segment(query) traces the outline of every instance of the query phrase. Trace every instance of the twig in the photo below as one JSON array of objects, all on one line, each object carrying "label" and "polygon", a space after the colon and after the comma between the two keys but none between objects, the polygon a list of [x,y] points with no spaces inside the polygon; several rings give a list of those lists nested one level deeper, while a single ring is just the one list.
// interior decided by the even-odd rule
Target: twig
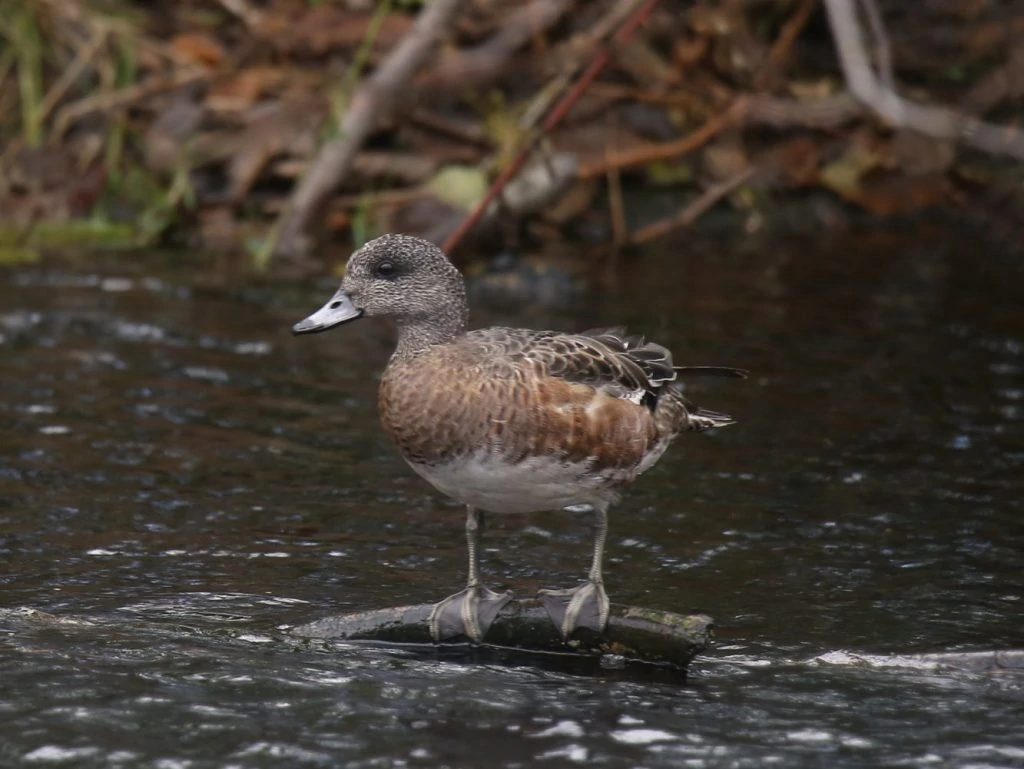
[{"label": "twig", "polygon": [[589,51],[595,43],[601,41],[615,34],[615,31],[628,22],[631,16],[640,10],[640,4],[645,0],[629,0],[625,2],[612,3],[607,13],[590,28],[582,32],[567,43],[571,46],[585,46]]},{"label": "twig", "polygon": [[356,195],[340,195],[331,200],[331,207],[339,209],[353,209],[368,203],[375,207],[394,206],[404,205],[413,202],[431,197],[433,193],[428,185],[416,185],[402,188],[377,190],[370,193],[364,193]]},{"label": "twig", "polygon": [[697,149],[723,130],[739,121],[745,111],[748,101],[747,97],[739,97],[729,108],[705,122],[702,126],[683,138],[670,142],[649,144],[608,156],[597,163],[581,167],[577,176],[584,179],[603,175],[612,169],[620,169],[681,156]]},{"label": "twig", "polygon": [[[609,167],[607,172],[608,198],[609,208],[613,237],[613,243],[616,247],[620,247],[628,241],[628,231],[623,198],[620,171],[615,167]],[[617,124],[612,118],[614,113],[609,112],[607,122],[608,129],[607,136],[609,141],[605,142],[605,153],[607,158],[610,140],[613,140],[616,132]]]},{"label": "twig", "polygon": [[246,0],[218,0],[220,5],[243,21],[247,27],[254,29],[259,27],[264,18],[264,12],[257,8],[252,7]]},{"label": "twig", "polygon": [[825,0],[829,20],[843,73],[853,95],[878,115],[896,127],[908,128],[935,139],[957,140],[977,149],[996,155],[1006,155],[1024,161],[1024,133],[1012,126],[997,126],[945,107],[923,105],[904,99],[880,81],[872,70],[852,0]]},{"label": "twig", "polygon": [[895,84],[892,65],[891,46],[879,8],[873,0],[858,0],[860,6],[868,23],[876,73],[884,86],[890,89],[895,88]]},{"label": "twig", "polygon": [[694,103],[694,94],[676,91],[660,92],[649,91],[637,86],[607,82],[595,82],[590,89],[590,93],[608,101],[633,101],[648,104],[689,107]]},{"label": "twig", "polygon": [[563,95],[584,65],[586,59],[576,52],[591,53],[608,38],[635,13],[645,0],[627,0],[611,4],[608,12],[589,29],[574,36],[562,47],[572,52],[567,58],[567,62],[558,67],[559,71],[555,78],[539,91],[524,111],[518,125],[524,130],[531,130],[539,123],[556,99]]},{"label": "twig", "polygon": [[765,87],[769,79],[778,73],[796,40],[806,26],[817,0],[803,0],[796,12],[784,24],[766,59],[766,66],[755,80],[755,85],[759,88]]},{"label": "twig", "polygon": [[[370,204],[374,207],[392,207],[406,204],[431,197],[433,193],[427,185],[414,185],[400,188],[378,190],[356,194],[335,196],[330,200],[328,213],[347,211]],[[279,213],[285,209],[286,202],[277,198],[270,198],[261,206],[261,210],[273,214]]]},{"label": "twig", "polygon": [[960,106],[969,112],[976,114],[984,114],[1006,99],[1012,98],[1019,99],[1024,93],[1024,39],[1016,39],[1005,63],[984,76],[973,85],[960,101]]},{"label": "twig", "polygon": [[[523,147],[509,165],[499,174],[484,197],[470,213],[448,237],[443,245],[443,250],[450,254],[461,240],[481,218],[506,185],[520,170],[532,152],[539,138],[549,132],[558,125],[594,79],[601,72],[611,59],[611,49],[606,45],[601,45],[590,64],[576,82],[549,113],[543,122],[540,131],[527,145]],[[658,0],[646,0],[613,35],[616,40],[625,40],[650,14]]]},{"label": "twig", "polygon": [[799,126],[822,129],[835,128],[862,115],[863,107],[847,90],[839,93],[810,101],[804,101],[758,94],[750,97],[744,115],[746,124],[758,124],[781,128]]},{"label": "twig", "polygon": [[452,138],[460,143],[472,145],[479,148],[488,149],[492,148],[492,142],[488,137],[486,132],[480,124],[474,122],[462,121],[421,107],[413,109],[408,115],[409,120],[415,125],[431,132]]},{"label": "twig", "polygon": [[57,112],[54,120],[53,139],[59,138],[75,120],[93,112],[111,110],[131,104],[154,94],[173,89],[205,78],[208,74],[207,70],[191,68],[173,72],[166,76],[153,77],[145,81],[114,91],[105,91],[82,99],[64,107]]},{"label": "twig", "polygon": [[670,217],[653,223],[634,232],[629,241],[630,245],[639,245],[664,236],[673,230],[688,226],[720,200],[752,177],[757,170],[752,166],[726,180],[707,189],[679,213]]},{"label": "twig", "polygon": [[45,121],[47,117],[67,91],[78,79],[107,40],[107,36],[104,32],[95,30],[87,44],[77,53],[76,57],[47,92],[40,105],[40,120]]},{"label": "twig", "polygon": [[607,173],[608,197],[612,228],[613,243],[617,248],[628,242],[629,236],[623,197],[620,171],[616,168],[609,168]]},{"label": "twig", "polygon": [[440,83],[456,83],[463,87],[468,83],[479,84],[490,81],[501,75],[513,54],[542,31],[550,27],[568,11],[570,4],[569,0],[533,0],[510,15],[504,22],[499,31],[481,43],[469,49],[448,53],[429,74],[417,81],[417,86],[426,87]]},{"label": "twig", "polygon": [[307,247],[306,230],[328,196],[339,184],[347,172],[355,155],[382,115],[390,109],[398,93],[433,50],[461,4],[461,0],[433,0],[424,6],[409,33],[354,94],[340,128],[341,137],[325,143],[320,149],[308,172],[293,193],[288,207],[274,229],[280,234],[274,247],[275,253],[295,256],[305,253]]},{"label": "twig", "polygon": [[336,89],[334,101],[335,120],[337,124],[341,124],[344,119],[344,115],[339,113],[343,112],[347,105],[345,103],[352,94],[368,63],[373,50],[374,43],[391,11],[391,0],[380,0],[377,5],[362,38],[342,79],[340,86]]}]

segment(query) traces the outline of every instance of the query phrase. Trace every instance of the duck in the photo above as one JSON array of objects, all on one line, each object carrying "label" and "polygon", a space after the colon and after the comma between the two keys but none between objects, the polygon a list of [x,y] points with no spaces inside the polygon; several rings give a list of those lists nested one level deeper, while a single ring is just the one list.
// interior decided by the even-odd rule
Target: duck
[{"label": "duck", "polygon": [[495,592],[480,577],[479,542],[486,515],[522,514],[546,510],[589,508],[595,520],[590,569],[584,582],[572,588],[539,590],[538,598],[564,640],[582,628],[601,634],[607,626],[610,605],[602,577],[609,511],[636,477],[652,467],[680,434],[716,429],[735,423],[731,416],[695,406],[684,396],[681,381],[688,376],[746,377],[744,369],[720,366],[675,366],[669,349],[616,326],[577,333],[502,327],[469,330],[469,308],[463,275],[437,245],[410,235],[390,234],[373,239],[352,253],[339,287],[327,303],[291,328],[295,335],[318,333],[365,318],[388,318],[397,330],[396,345],[379,383],[378,404],[381,422],[408,466],[442,494],[464,504],[468,568],[465,588],[433,605],[428,622],[435,643],[462,636],[479,644],[501,610],[514,598],[511,591]]}]

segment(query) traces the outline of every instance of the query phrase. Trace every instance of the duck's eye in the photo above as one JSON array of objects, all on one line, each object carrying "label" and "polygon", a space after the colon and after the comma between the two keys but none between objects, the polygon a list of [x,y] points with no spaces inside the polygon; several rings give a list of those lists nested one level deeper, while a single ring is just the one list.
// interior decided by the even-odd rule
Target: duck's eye
[{"label": "duck's eye", "polygon": [[376,265],[373,272],[376,277],[385,278],[392,278],[397,274],[398,270],[395,264],[389,261],[382,261]]}]

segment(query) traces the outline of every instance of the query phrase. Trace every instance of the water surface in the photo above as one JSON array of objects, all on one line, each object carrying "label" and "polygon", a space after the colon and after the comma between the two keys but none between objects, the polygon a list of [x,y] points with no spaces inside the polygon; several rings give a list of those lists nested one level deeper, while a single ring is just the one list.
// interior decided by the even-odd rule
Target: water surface
[{"label": "water surface", "polygon": [[[57,263],[5,272],[0,293],[0,765],[490,767],[586,765],[663,767],[862,766],[1024,766],[1024,677],[914,666],[906,654],[1024,648],[1024,302],[1020,274],[979,269],[979,249],[967,232],[923,224],[912,232],[893,230],[784,242],[753,238],[682,242],[640,255],[573,300],[550,305],[480,299],[473,321],[574,329],[625,323],[672,348],[680,362],[747,366],[748,381],[695,381],[692,399],[736,416],[739,424],[713,435],[685,436],[613,511],[606,579],[614,601],[716,616],[719,643],[694,663],[688,678],[333,645],[311,649],[285,639],[280,628],[334,613],[433,600],[455,591],[464,575],[462,512],[407,470],[377,424],[374,388],[393,344],[390,329],[366,320],[313,338],[292,339],[287,329],[329,296],[330,286],[254,279],[157,257],[111,257],[87,268]],[[587,568],[588,528],[571,514],[547,513],[489,520],[483,564],[491,583],[521,592],[574,584]]]}]

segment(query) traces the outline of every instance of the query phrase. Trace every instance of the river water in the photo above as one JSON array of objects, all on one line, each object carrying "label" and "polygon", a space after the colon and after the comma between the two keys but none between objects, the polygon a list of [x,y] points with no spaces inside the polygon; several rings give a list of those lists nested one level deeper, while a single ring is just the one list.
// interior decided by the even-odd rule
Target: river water
[{"label": "river water", "polygon": [[[751,379],[694,382],[692,399],[736,416],[738,424],[710,435],[684,436],[613,512],[606,580],[613,601],[715,616],[718,642],[681,675],[341,644],[311,648],[287,639],[284,628],[330,614],[429,601],[454,592],[464,577],[462,511],[412,476],[376,423],[375,386],[393,343],[390,329],[366,320],[317,337],[291,338],[288,327],[327,299],[332,285],[252,278],[176,255],[129,255],[8,268],[0,283],[0,766],[102,767],[764,767],[1024,767],[1024,672],[935,666],[925,654],[1024,649],[1024,281],[1019,270],[993,268],[974,235],[933,224],[778,242],[767,237],[679,241],[612,268],[586,292],[544,304],[475,293],[474,323],[575,329],[623,323],[673,348],[679,362],[749,367]],[[540,587],[573,585],[586,569],[589,529],[571,515],[558,512],[488,520],[483,566],[490,583],[528,595]]]}]

